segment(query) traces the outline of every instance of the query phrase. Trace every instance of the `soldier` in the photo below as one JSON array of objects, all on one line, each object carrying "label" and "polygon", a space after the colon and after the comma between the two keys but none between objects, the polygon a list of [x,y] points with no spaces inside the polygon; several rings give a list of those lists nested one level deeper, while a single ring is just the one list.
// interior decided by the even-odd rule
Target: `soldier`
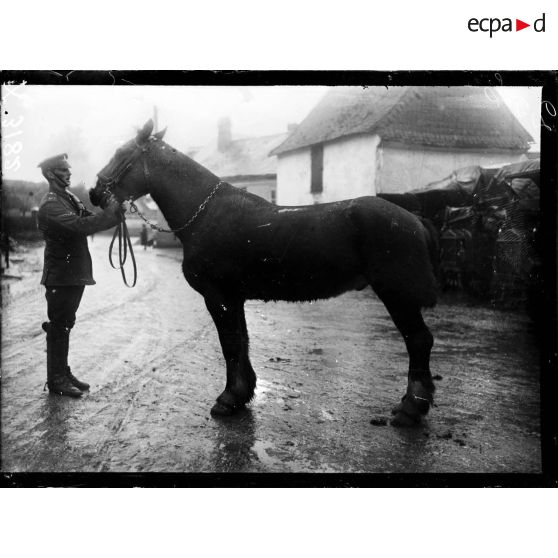
[{"label": "soldier", "polygon": [[39,228],[42,232],[45,240],[44,264],[41,282],[45,287],[49,322],[45,322],[41,325],[47,334],[47,383],[49,392],[79,398],[90,386],[73,375],[67,361],[69,346],[69,334],[75,323],[76,314],[86,285],[95,284],[92,274],[92,263],[87,241],[87,235],[111,228],[119,222],[122,208],[114,197],[110,197],[103,205],[101,213],[94,214],[87,210],[79,198],[69,191],[71,173],[66,153],[45,159],[38,165],[49,184],[49,191],[42,200],[39,209],[38,218]]},{"label": "soldier", "polygon": [[140,241],[141,245],[145,248],[143,249],[146,250],[148,243],[148,232],[147,228],[145,224],[142,224],[142,227],[140,231]]}]

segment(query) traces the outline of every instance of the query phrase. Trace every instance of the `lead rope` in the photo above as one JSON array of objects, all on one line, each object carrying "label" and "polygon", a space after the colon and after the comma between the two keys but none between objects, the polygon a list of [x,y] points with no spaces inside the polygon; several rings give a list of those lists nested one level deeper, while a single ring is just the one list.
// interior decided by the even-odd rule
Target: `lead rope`
[{"label": "lead rope", "polygon": [[[109,249],[109,260],[110,264],[113,269],[120,269],[123,280],[125,285],[130,288],[134,287],[136,285],[137,277],[137,268],[135,256],[133,250],[131,241],[124,214],[122,213],[118,224],[115,229]],[[133,270],[133,281],[131,285],[128,283],[124,266],[127,260],[128,254],[128,250],[132,260]],[[118,237],[118,244],[119,266],[115,266],[113,260],[113,246]]]}]

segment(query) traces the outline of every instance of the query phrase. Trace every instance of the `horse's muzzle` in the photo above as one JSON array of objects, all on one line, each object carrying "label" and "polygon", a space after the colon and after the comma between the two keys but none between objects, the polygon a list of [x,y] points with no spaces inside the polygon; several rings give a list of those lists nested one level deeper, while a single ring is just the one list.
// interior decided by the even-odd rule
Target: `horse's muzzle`
[{"label": "horse's muzzle", "polygon": [[89,190],[89,196],[91,203],[95,206],[103,208],[107,205],[108,201],[112,194],[112,193],[108,185],[103,185],[99,184],[93,188]]}]

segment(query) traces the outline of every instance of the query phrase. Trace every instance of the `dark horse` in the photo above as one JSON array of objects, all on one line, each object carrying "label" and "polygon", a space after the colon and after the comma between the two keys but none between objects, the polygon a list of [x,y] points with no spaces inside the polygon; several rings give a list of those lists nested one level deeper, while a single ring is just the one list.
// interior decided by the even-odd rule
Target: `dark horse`
[{"label": "dark horse", "polygon": [[429,236],[418,218],[398,206],[373,196],[312,206],[280,207],[223,182],[208,170],[162,141],[164,132],[152,135],[153,121],[148,121],[135,138],[119,148],[106,167],[99,173],[96,187],[90,191],[92,202],[98,205],[103,196],[110,192],[121,200],[133,200],[149,193],[158,205],[170,226],[183,244],[183,272],[188,283],[204,297],[206,306],[216,325],[226,363],[227,381],[211,412],[217,415],[228,415],[243,407],[254,395],[256,376],[249,358],[249,341],[243,305],[247,299],[299,301],[309,301],[337,296],[351,289],[362,289],[370,285],[386,307],[404,339],[409,356],[408,384],[406,394],[394,410],[394,425],[413,425],[429,410],[434,390],[429,364],[433,338],[421,315],[421,308],[433,306],[436,301],[436,285],[429,253]]}]

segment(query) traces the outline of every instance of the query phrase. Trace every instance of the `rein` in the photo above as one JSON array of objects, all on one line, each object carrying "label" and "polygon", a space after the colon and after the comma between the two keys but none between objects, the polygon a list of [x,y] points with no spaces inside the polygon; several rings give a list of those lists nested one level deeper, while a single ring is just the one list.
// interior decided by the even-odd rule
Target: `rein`
[{"label": "rein", "polygon": [[[137,277],[137,266],[130,236],[127,226],[124,212],[122,212],[109,247],[109,260],[110,264],[113,269],[120,269],[125,286],[132,288],[136,285]],[[132,195],[126,199],[130,205],[130,213],[138,214],[141,219],[151,227],[151,229],[166,233],[176,233],[186,229],[194,222],[220,187],[225,183],[220,180],[212,189],[206,198],[202,202],[192,217],[183,225],[176,229],[165,229],[152,222],[143,215],[135,203]],[[137,144],[138,149],[133,155],[118,168],[114,176],[110,177],[106,177],[100,174],[98,175],[104,182],[102,185],[105,190],[112,194],[112,187],[117,186],[121,179],[132,166],[137,159],[148,150],[148,146],[142,147]],[[124,267],[129,253],[131,258],[133,267],[133,280],[131,285],[128,283]],[[113,252],[114,244],[118,238],[118,248],[119,266],[114,265],[113,258]],[[145,178],[149,181],[150,175],[146,160],[143,158],[143,168]]]},{"label": "rein", "polygon": [[[126,223],[124,214],[122,212],[120,220],[115,229],[109,248],[109,260],[110,264],[113,269],[120,269],[123,280],[125,285],[130,288],[134,287],[136,285],[137,277],[137,268],[136,261],[132,246],[130,235]],[[133,283],[130,285],[127,280],[124,266],[126,262],[129,250],[132,261],[133,269]],[[118,239],[118,244],[119,266],[114,265],[113,258],[113,249],[116,239]]]}]

